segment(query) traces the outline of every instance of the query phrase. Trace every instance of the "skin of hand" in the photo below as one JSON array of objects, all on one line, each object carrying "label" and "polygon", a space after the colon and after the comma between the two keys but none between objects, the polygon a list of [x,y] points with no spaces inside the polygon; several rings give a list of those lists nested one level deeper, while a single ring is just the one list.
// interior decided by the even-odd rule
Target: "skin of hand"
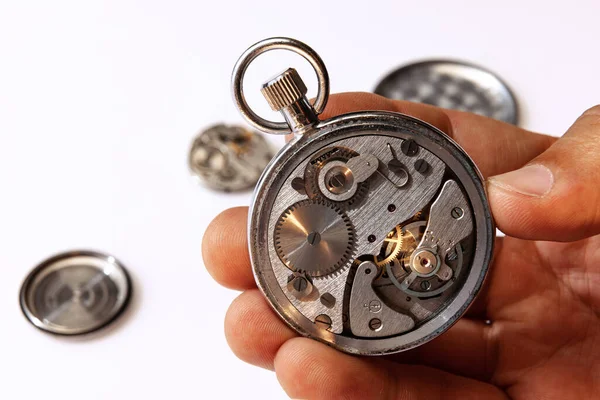
[{"label": "skin of hand", "polygon": [[316,341],[298,336],[272,310],[255,285],[247,248],[247,207],[230,209],[219,215],[209,226],[203,239],[203,255],[208,272],[222,285],[242,292],[231,305],[225,318],[225,334],[232,351],[245,362],[275,371],[281,385],[290,397],[305,399],[392,399],[396,400],[445,399],[600,399],[600,105],[587,110],[559,140],[484,117],[419,104],[389,100],[366,92],[332,95],[323,118],[358,110],[387,110],[412,115],[437,127],[457,141],[473,159],[486,179],[490,204],[498,228],[507,235],[497,238],[494,259],[484,288],[466,315],[444,334],[422,346],[407,352],[381,357],[359,357],[345,354]]}]

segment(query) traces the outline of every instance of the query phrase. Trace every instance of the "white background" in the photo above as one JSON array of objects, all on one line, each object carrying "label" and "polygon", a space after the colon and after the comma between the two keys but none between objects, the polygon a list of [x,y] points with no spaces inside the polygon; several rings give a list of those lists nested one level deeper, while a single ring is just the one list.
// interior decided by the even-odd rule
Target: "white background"
[{"label": "white background", "polygon": [[[215,122],[242,122],[230,98],[229,76],[236,59],[248,45],[270,36],[290,36],[303,40],[318,51],[328,65],[333,91],[371,91],[380,77],[401,63],[429,57],[452,57],[476,62],[497,72],[511,85],[521,102],[522,126],[560,135],[584,109],[600,101],[600,53],[598,49],[600,4],[597,0],[561,2],[558,8],[545,1],[503,1],[490,8],[485,1],[308,2],[266,1],[4,1],[0,1],[0,399],[256,398],[273,399],[285,397],[273,374],[244,364],[229,352],[223,334],[223,315],[235,293],[215,284],[203,267],[200,248],[202,234],[212,217],[229,206],[249,204],[250,194],[224,195],[194,185],[186,168],[187,149],[195,132]],[[132,308],[116,325],[89,337],[76,339],[56,338],[34,329],[22,316],[17,302],[19,285],[31,268],[51,254],[78,247],[111,252],[127,265],[136,284]],[[249,72],[247,90],[252,104],[265,114],[268,110],[258,92],[258,85],[290,64],[297,65],[313,89],[315,80],[306,64],[280,52],[268,55]]]}]

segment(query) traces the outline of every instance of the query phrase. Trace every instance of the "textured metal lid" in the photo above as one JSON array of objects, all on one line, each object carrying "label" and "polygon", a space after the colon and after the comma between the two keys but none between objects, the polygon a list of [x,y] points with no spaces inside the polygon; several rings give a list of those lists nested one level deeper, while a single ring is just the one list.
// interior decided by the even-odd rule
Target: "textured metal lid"
[{"label": "textured metal lid", "polygon": [[492,72],[471,64],[448,60],[429,60],[405,65],[385,76],[375,88],[375,93],[392,99],[419,102],[445,108],[471,112],[514,124],[518,124],[518,106],[513,94],[506,84]]},{"label": "textured metal lid", "polygon": [[31,271],[21,287],[20,302],[23,313],[32,324],[41,329],[52,333],[64,335],[76,335],[92,332],[105,326],[114,320],[124,310],[130,297],[131,285],[129,277],[123,266],[112,256],[90,251],[71,251],[54,256],[44,261]]}]

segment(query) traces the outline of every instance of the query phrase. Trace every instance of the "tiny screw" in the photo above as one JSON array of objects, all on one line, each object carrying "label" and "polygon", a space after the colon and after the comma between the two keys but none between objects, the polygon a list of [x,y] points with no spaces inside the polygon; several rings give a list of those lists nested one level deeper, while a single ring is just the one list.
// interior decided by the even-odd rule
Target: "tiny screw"
[{"label": "tiny screw", "polygon": [[464,214],[464,213],[463,209],[459,207],[454,207],[451,212],[451,216],[455,219],[461,219]]},{"label": "tiny screw", "polygon": [[428,281],[422,281],[420,285],[422,290],[429,290],[431,287],[431,283]]},{"label": "tiny screw", "polygon": [[296,291],[301,292],[305,291],[308,285],[308,283],[306,279],[302,277],[296,277],[293,282],[293,286]]},{"label": "tiny screw", "polygon": [[321,237],[319,233],[317,232],[311,232],[307,237],[307,242],[311,245],[316,245],[320,243]]},{"label": "tiny screw", "polygon": [[413,156],[417,154],[419,148],[417,144],[414,140],[410,139],[402,142],[401,146],[401,150],[405,155],[409,156]]},{"label": "tiny screw", "polygon": [[394,212],[396,210],[396,206],[394,204],[390,204],[389,206],[388,204],[388,211],[390,212]]},{"label": "tiny screw", "polygon": [[328,315],[324,314],[319,314],[315,319],[315,324],[321,328],[324,329],[328,329],[331,327],[332,321],[330,317]]},{"label": "tiny screw", "polygon": [[372,243],[376,241],[376,239],[375,235],[369,235],[368,238],[367,238],[370,243]]},{"label": "tiny screw", "polygon": [[346,178],[344,174],[340,172],[335,174],[331,177],[329,181],[329,185],[333,188],[343,188],[346,183]]},{"label": "tiny screw", "polygon": [[377,318],[374,318],[369,321],[369,328],[374,331],[377,331],[381,329],[382,327],[382,322],[381,320]]},{"label": "tiny screw", "polygon": [[367,274],[367,275],[371,273],[371,269],[367,268],[366,270],[365,268],[365,274]]},{"label": "tiny screw", "polygon": [[323,305],[328,308],[332,308],[335,304],[336,300],[334,296],[329,293],[324,293],[320,298],[320,300]]},{"label": "tiny screw", "polygon": [[378,313],[381,311],[382,307],[382,305],[380,301],[376,300],[372,300],[368,305],[369,309],[370,312],[374,313]]},{"label": "tiny screw", "polygon": [[414,166],[417,171],[422,174],[425,174],[429,169],[429,164],[423,159],[419,159],[415,162]]}]

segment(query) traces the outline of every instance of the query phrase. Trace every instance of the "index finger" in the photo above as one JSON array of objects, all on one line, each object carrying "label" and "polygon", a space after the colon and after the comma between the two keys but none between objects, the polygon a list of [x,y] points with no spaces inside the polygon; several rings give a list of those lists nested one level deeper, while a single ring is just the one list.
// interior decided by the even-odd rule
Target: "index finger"
[{"label": "index finger", "polygon": [[335,94],[331,96],[321,119],[326,119],[337,115],[351,112],[373,110],[399,112],[422,120],[436,127],[454,139],[475,162],[484,177],[491,176],[518,169],[543,152],[557,139],[555,137],[532,132],[507,123],[470,113],[440,108],[425,104],[394,100],[370,93],[359,92]]}]

